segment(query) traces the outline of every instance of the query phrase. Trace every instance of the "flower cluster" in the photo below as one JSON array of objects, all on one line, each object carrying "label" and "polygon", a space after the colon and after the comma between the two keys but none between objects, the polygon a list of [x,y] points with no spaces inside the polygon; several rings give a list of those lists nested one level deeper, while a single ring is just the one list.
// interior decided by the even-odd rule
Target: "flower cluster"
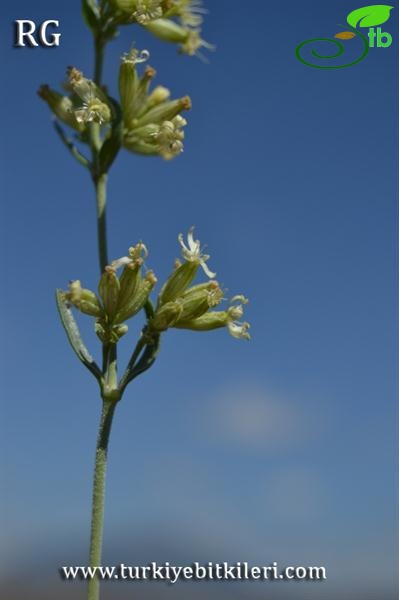
[{"label": "flower cluster", "polygon": [[201,0],[110,0],[110,4],[116,13],[115,17],[120,24],[137,23],[144,27],[155,36],[162,40],[173,43],[178,44],[181,52],[190,55],[198,55],[201,48],[213,49],[212,45],[204,41],[201,36],[201,28],[203,20],[203,15],[207,12],[202,6]]},{"label": "flower cluster", "polygon": [[187,96],[174,100],[170,100],[170,93],[168,89],[162,86],[158,86],[150,93],[150,84],[156,74],[155,70],[150,66],[146,67],[142,76],[138,76],[136,65],[142,62],[148,58],[148,52],[133,49],[122,57],[119,76],[119,87],[124,126],[123,144],[129,150],[140,154],[153,155],[159,155],[166,159],[171,159],[183,151],[184,127],[187,123],[180,113],[191,108],[191,99]]},{"label": "flower cluster", "polygon": [[[146,61],[149,57],[149,51],[133,49],[122,57],[119,75],[120,104],[123,122],[123,131],[122,144],[128,150],[139,154],[150,155],[158,155],[166,159],[171,159],[183,152],[184,128],[187,122],[180,114],[191,108],[191,99],[187,96],[174,100],[170,100],[170,90],[160,85],[150,91],[150,85],[156,74],[152,67],[147,66],[140,78],[137,72],[137,65]],[[40,98],[46,101],[53,113],[58,119],[78,132],[82,142],[87,142],[86,129],[93,122],[109,130],[114,116],[115,109],[104,90],[88,79],[77,69],[71,66],[68,70],[68,80],[65,86],[70,93],[69,96],[62,95],[45,84],[38,91]]]},{"label": "flower cluster", "polygon": [[[174,270],[159,293],[156,308],[148,318],[145,334],[149,339],[171,328],[205,331],[226,327],[234,338],[249,339],[249,324],[241,321],[243,314],[243,305],[248,302],[244,296],[235,296],[231,301],[231,306],[225,311],[212,310],[222,302],[224,294],[215,278],[216,274],[210,271],[206,263],[210,256],[202,254],[200,242],[194,239],[192,227],[185,243],[180,233],[179,237],[184,263],[178,261]],[[95,331],[103,343],[116,343],[129,330],[125,322],[144,308],[157,281],[153,272],[142,273],[143,263],[147,256],[147,249],[142,242],[129,249],[129,254],[114,261],[105,270],[100,279],[98,287],[98,294],[82,287],[80,281],[72,281],[68,291],[64,293],[64,300],[82,312],[96,318]],[[208,278],[207,282],[192,285],[200,266]],[[117,271],[122,268],[122,274],[118,276]]]},{"label": "flower cluster", "polygon": [[[105,343],[116,343],[129,330],[125,322],[136,315],[144,306],[148,299],[150,293],[157,281],[152,271],[148,271],[143,277],[142,267],[147,251],[144,244],[140,243],[129,249],[129,255],[115,261],[105,268],[98,285],[98,295],[92,291],[81,287],[80,281],[74,281],[70,283],[68,291],[64,293],[64,300],[74,306],[83,313],[87,314],[96,318],[95,330],[101,341]],[[118,278],[117,271],[122,265],[124,268],[122,274]]]}]

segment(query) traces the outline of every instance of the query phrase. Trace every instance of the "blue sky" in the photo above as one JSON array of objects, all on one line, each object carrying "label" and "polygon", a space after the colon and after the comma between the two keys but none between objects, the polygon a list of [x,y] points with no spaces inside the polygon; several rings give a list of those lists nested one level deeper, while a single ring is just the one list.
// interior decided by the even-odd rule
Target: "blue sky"
[{"label": "blue sky", "polygon": [[[218,47],[207,63],[177,55],[175,46],[162,44],[139,29],[126,27],[108,49],[104,79],[115,94],[119,56],[133,44],[151,50],[150,64],[158,70],[157,82],[170,88],[175,96],[191,94],[194,109],[189,113],[184,154],[172,162],[139,157],[123,152],[112,170],[109,185],[109,240],[111,258],[122,256],[130,245],[142,239],[150,250],[148,265],[164,281],[179,253],[177,235],[193,225],[211,257],[209,264],[232,294],[245,293],[250,299],[247,312],[253,338],[250,343],[238,342],[222,330],[205,335],[176,330],[167,333],[157,365],[129,388],[116,415],[110,455],[104,561],[167,560],[174,556],[183,561],[222,559],[325,564],[332,574],[322,593],[327,597],[342,588],[356,595],[366,589],[392,595],[395,446],[394,390],[395,234],[397,219],[398,114],[397,109],[397,3],[384,29],[394,35],[391,48],[372,48],[364,61],[348,69],[322,70],[303,66],[295,57],[295,47],[307,38],[335,36],[348,13],[361,5],[346,1],[266,3],[258,0],[247,2],[210,1],[203,36]],[[64,561],[85,564],[92,466],[99,407],[96,385],[70,351],[55,311],[53,290],[76,278],[94,288],[98,279],[93,191],[85,171],[74,163],[53,133],[48,109],[35,95],[40,83],[59,85],[69,64],[91,74],[91,39],[79,16],[79,2],[17,1],[1,6],[2,110],[3,380],[3,428],[7,579],[16,577],[17,560],[61,588],[55,569]],[[60,19],[62,37],[59,49],[13,49],[12,21],[19,18]],[[96,355],[97,342],[86,321],[81,321],[88,343]],[[127,360],[131,346],[123,340],[120,360]],[[348,55],[355,55],[357,40],[349,40]],[[320,597],[320,588],[307,590],[308,598]],[[298,597],[295,585],[285,591],[288,598]],[[131,327],[131,345],[142,321]]]}]

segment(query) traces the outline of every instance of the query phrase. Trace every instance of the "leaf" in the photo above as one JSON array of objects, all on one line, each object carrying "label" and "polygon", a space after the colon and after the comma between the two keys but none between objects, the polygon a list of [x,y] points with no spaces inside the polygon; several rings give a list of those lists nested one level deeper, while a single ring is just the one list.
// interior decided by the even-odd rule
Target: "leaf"
[{"label": "leaf", "polygon": [[361,8],[352,11],[347,18],[347,22],[354,28],[358,25],[361,27],[371,27],[385,23],[389,19],[391,10],[394,6],[382,5],[373,5]]},{"label": "leaf", "polygon": [[350,31],[344,31],[335,35],[334,37],[337,38],[345,40],[351,39],[357,35],[354,32]]},{"label": "leaf", "polygon": [[86,24],[91,30],[96,31],[100,18],[100,14],[98,6],[95,0],[82,0],[82,13],[84,20]]},{"label": "leaf", "polygon": [[102,375],[101,371],[91,356],[81,338],[79,329],[71,310],[65,301],[61,290],[56,290],[56,300],[57,306],[61,320],[69,341],[75,353],[81,362],[91,371],[98,381],[101,381]]}]

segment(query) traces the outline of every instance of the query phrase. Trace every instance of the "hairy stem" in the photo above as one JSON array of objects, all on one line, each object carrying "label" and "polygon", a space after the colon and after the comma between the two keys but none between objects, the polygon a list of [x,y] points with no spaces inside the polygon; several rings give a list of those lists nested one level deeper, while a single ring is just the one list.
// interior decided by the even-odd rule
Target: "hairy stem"
[{"label": "hairy stem", "polygon": [[[105,490],[108,444],[116,402],[104,399],[98,436],[96,450],[93,490],[92,505],[91,535],[90,540],[90,566],[93,567],[101,565],[103,530]],[[100,596],[100,583],[99,578],[95,577],[88,582],[88,600],[98,600]]]}]

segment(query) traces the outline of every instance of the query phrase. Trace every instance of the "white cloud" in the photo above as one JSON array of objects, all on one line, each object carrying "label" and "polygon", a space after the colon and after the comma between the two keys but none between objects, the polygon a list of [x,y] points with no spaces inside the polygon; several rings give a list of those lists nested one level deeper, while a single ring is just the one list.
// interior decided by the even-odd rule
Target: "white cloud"
[{"label": "white cloud", "polygon": [[212,437],[226,443],[253,450],[280,450],[305,445],[320,429],[321,420],[320,412],[316,412],[311,405],[268,392],[260,387],[250,384],[226,388],[212,395],[210,413],[206,415],[208,431],[210,422],[210,428]]}]

